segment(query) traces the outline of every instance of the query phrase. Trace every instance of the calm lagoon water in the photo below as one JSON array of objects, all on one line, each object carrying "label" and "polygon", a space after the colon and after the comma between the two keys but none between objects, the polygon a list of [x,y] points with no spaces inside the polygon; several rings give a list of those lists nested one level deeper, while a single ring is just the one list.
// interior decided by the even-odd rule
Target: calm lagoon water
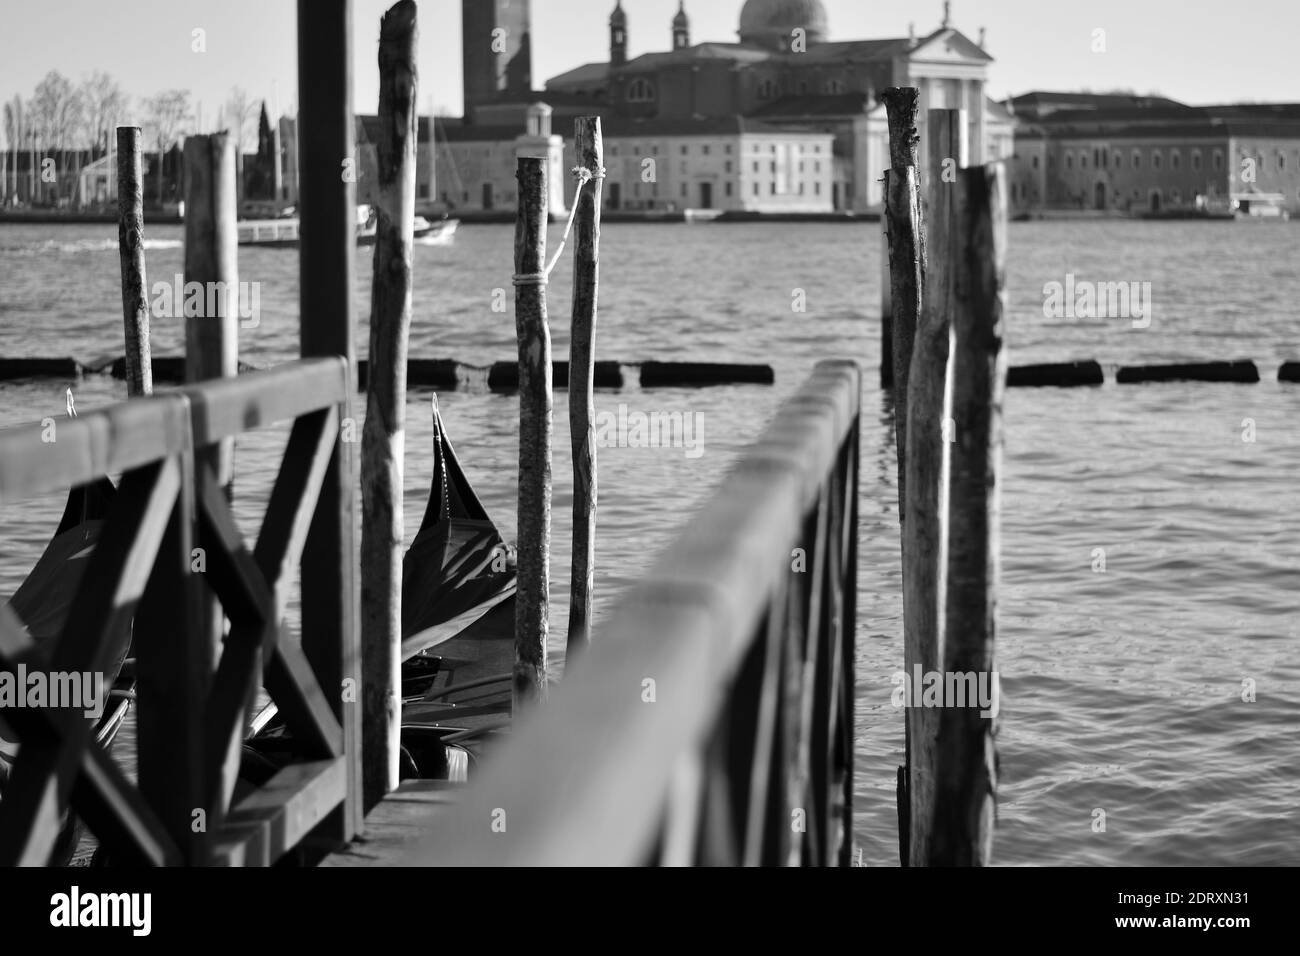
[{"label": "calm lagoon water", "polygon": [[[1095,222],[1018,224],[1011,226],[1009,347],[1013,364],[1095,358],[1105,364],[1252,358],[1265,381],[1253,386],[1190,384],[1074,390],[1015,390],[1008,395],[999,663],[1003,692],[999,743],[1002,775],[995,855],[999,864],[1300,864],[1300,479],[1300,388],[1275,382],[1280,361],[1300,358],[1300,230],[1285,224]],[[768,362],[778,370],[776,387],[599,393],[597,411],[701,412],[704,450],[602,449],[596,625],[682,526],[818,359],[853,357],[865,367],[857,690],[857,840],[871,866],[897,863],[893,773],[902,758],[902,712],[891,706],[891,675],[901,667],[898,537],[891,411],[877,387],[880,241],[878,225],[614,225],[604,228],[598,356],[627,362],[667,359]],[[122,352],[115,227],[107,226],[0,226],[0,356],[94,356]],[[451,248],[418,248],[412,355],[487,364],[514,356],[513,314],[491,311],[495,290],[510,288],[512,236],[510,226],[466,226]],[[443,413],[471,479],[508,536],[515,526],[516,400],[468,390],[439,396]],[[292,251],[241,250],[241,279],[261,283],[261,323],[241,333],[241,357],[264,366],[296,356],[298,263]],[[1045,319],[1042,287],[1071,273],[1079,280],[1151,282],[1151,328],[1137,330],[1126,320]],[[60,414],[70,384],[82,410],[123,399],[123,383],[93,376],[81,382],[37,381],[0,384],[0,425]],[[11,594],[48,539],[62,503],[54,497],[4,509],[0,554],[0,594]],[[563,655],[571,484],[563,393],[556,400],[553,651]],[[252,536],[285,432],[271,430],[240,442],[237,517]],[[431,463],[428,391],[414,390],[410,401],[407,472],[407,534],[419,526]],[[171,283],[181,268],[180,229],[147,229],[149,281]],[[556,354],[567,353],[570,274],[562,264],[549,290]],[[154,321],[154,354],[180,354],[183,335],[179,321]],[[358,255],[357,313],[368,315],[370,252]],[[1246,679],[1255,681],[1256,701],[1242,702]],[[807,312],[791,310],[798,289],[806,295]],[[1097,809],[1105,810],[1106,831],[1092,829]],[[364,355],[367,333],[363,317],[356,338]],[[1105,572],[1095,571],[1097,548],[1105,550]],[[1242,441],[1249,418],[1257,440]]]}]

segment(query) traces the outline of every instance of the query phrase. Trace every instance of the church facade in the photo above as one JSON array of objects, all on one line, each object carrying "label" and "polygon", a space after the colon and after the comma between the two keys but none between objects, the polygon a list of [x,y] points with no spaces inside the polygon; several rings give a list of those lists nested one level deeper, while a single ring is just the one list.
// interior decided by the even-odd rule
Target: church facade
[{"label": "church facade", "polygon": [[[833,41],[822,0],[748,0],[741,7],[736,40],[695,42],[685,2],[664,30],[666,50],[629,57],[633,0],[618,0],[609,20],[609,56],[548,79],[542,92],[523,94],[520,60],[527,58],[527,38],[498,52],[466,40],[466,99],[464,123],[450,137],[464,140],[524,127],[529,107],[540,101],[550,106],[556,130],[567,131],[576,115],[602,115],[610,156],[654,159],[658,151],[673,157],[669,185],[612,172],[608,201],[629,209],[711,208],[757,212],[814,211],[878,211],[882,203],[879,181],[888,164],[886,119],[878,94],[891,86],[917,86],[921,91],[921,134],[929,108],[964,108],[969,112],[969,162],[1009,157],[1013,142],[1013,117],[984,94],[993,57],[951,24],[948,3],[940,27],[926,35],[888,39]],[[528,4],[519,0],[463,0],[467,19],[478,35],[528,33]],[[729,170],[725,158],[728,145],[734,158]],[[493,85],[478,78],[498,77]]]}]

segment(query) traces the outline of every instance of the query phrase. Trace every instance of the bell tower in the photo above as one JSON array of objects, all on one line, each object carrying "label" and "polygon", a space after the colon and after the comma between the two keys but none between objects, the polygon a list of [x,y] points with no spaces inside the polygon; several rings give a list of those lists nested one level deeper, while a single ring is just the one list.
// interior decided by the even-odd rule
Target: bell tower
[{"label": "bell tower", "polygon": [[526,97],[532,90],[530,27],[530,0],[462,0],[462,31],[465,122],[472,124],[476,107],[503,95]]},{"label": "bell tower", "polygon": [[627,49],[628,45],[627,28],[627,17],[621,5],[621,0],[618,1],[609,21],[610,33],[610,62],[612,66],[621,66],[627,62]]},{"label": "bell tower", "polygon": [[674,51],[690,47],[690,32],[689,19],[684,8],[684,0],[680,1],[678,12],[672,22],[673,46]]}]

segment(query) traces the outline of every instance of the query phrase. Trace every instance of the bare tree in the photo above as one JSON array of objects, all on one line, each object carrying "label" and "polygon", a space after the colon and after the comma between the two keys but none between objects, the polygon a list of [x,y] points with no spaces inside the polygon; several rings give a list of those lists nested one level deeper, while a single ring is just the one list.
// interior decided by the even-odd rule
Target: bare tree
[{"label": "bare tree", "polygon": [[157,200],[161,204],[164,198],[163,160],[166,152],[173,144],[182,131],[185,123],[191,119],[190,92],[186,90],[166,90],[144,101],[143,108],[147,126],[157,151]]},{"label": "bare tree", "polygon": [[[32,127],[40,140],[35,145],[43,153],[59,152],[64,172],[67,168],[66,151],[71,147],[73,136],[79,124],[80,98],[71,81],[57,71],[50,71],[38,84],[28,110]],[[56,182],[54,195],[58,196],[58,186]],[[40,193],[45,194],[43,179]]]},{"label": "bare tree", "polygon": [[128,113],[129,99],[114,79],[105,72],[95,71],[83,80],[80,89],[82,104],[82,137],[90,149],[92,159],[107,153],[117,126],[125,122]]},{"label": "bare tree", "polygon": [[236,86],[231,91],[225,106],[225,113],[227,125],[233,135],[235,145],[238,186],[238,197],[242,200],[245,196],[244,173],[244,148],[246,144],[256,141],[257,129],[258,102],[240,87]]},{"label": "bare tree", "polygon": [[4,183],[0,183],[0,197],[16,196],[18,191],[18,171],[20,146],[24,136],[23,104],[21,97],[15,96],[12,100],[4,104],[4,123],[6,138],[12,153],[12,190]]}]

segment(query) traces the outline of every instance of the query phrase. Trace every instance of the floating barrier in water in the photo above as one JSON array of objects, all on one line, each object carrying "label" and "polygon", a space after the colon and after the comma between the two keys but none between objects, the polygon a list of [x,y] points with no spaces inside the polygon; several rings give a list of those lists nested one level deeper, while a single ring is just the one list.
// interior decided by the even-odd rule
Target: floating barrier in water
[{"label": "floating barrier in water", "polygon": [[1007,382],[1008,387],[1078,387],[1099,386],[1104,384],[1104,375],[1101,365],[1094,360],[1015,367],[1009,370]]},{"label": "floating barrier in water", "polygon": [[[516,391],[519,386],[519,370],[517,362],[499,362],[492,365],[488,374],[488,388],[495,392],[505,392]],[[621,389],[624,385],[624,378],[620,363],[613,361],[597,361],[594,370],[594,386],[600,389]],[[552,361],[553,387],[554,389],[569,388],[569,363],[565,361]]]},{"label": "floating barrier in water", "polygon": [[[174,356],[151,356],[152,380],[169,384],[185,384],[186,378],[184,357]],[[124,355],[110,359],[101,359],[84,366],[86,371],[111,374],[116,379],[125,380],[127,375],[126,362]],[[240,373],[259,371],[259,367],[240,360],[238,366]]]},{"label": "floating barrier in water", "polygon": [[696,387],[741,384],[771,385],[775,383],[775,372],[771,366],[700,363],[646,362],[641,365],[640,381],[642,388],[665,387]]},{"label": "floating barrier in water", "polygon": [[47,359],[37,358],[18,358],[16,359],[0,359],[0,381],[30,378],[79,378],[84,368],[72,358]]},{"label": "floating barrier in water", "polygon": [[[594,384],[597,389],[620,390],[626,386],[624,368],[640,366],[640,385],[645,388],[681,386],[699,387],[741,384],[772,385],[775,381],[775,373],[771,366],[742,364],[599,361],[595,363]],[[489,367],[477,366],[450,359],[408,359],[408,386],[435,388],[445,391],[488,389],[495,392],[517,391],[519,382],[518,362],[496,362]],[[74,378],[84,373],[109,374],[118,379],[126,377],[126,362],[124,356],[107,356],[87,361],[71,359],[0,359],[0,380],[31,377]],[[184,383],[185,362],[183,357],[154,355],[152,359],[153,378],[161,383]],[[569,365],[568,361],[554,361],[553,366],[553,386],[558,389],[569,387]],[[359,387],[365,388],[369,369],[368,360],[358,360]],[[259,367],[240,361],[240,372],[257,371]]]},{"label": "floating barrier in water", "polygon": [[1199,382],[1240,383],[1258,383],[1261,379],[1254,361],[1242,361],[1176,364],[1172,365],[1123,367],[1118,370],[1117,379],[1118,384],[1131,384],[1192,381]]},{"label": "floating barrier in water", "polygon": [[1293,383],[1300,383],[1300,362],[1291,361],[1283,364],[1279,370],[1278,379],[1279,382]]},{"label": "floating barrier in water", "polygon": [[[434,359],[409,359],[407,367],[407,387],[431,387],[446,391],[457,391],[462,379],[462,366],[454,360]],[[369,362],[365,358],[357,362],[358,372],[358,387],[364,389],[368,384]]]}]

